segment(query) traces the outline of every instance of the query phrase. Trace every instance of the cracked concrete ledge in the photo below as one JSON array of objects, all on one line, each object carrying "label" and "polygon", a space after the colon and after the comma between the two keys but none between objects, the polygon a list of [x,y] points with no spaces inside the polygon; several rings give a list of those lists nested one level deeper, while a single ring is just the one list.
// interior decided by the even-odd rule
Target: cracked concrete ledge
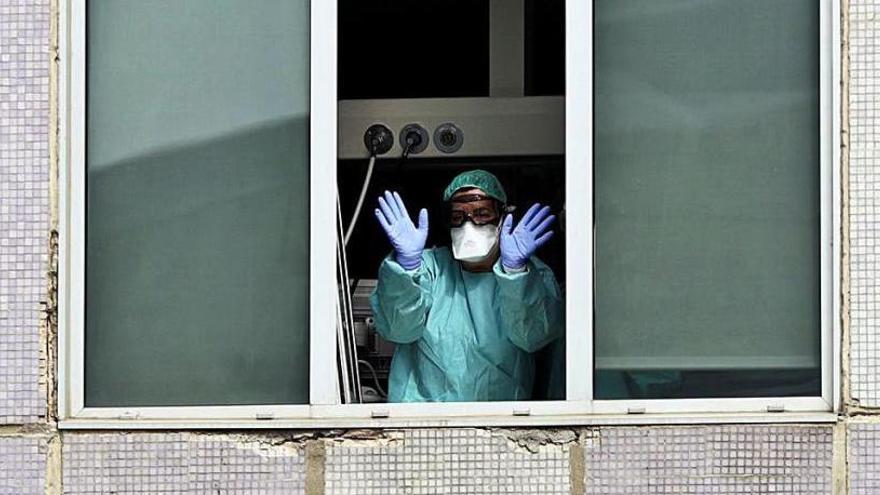
[{"label": "cracked concrete ledge", "polygon": [[59,431],[52,426],[46,423],[29,423],[31,424],[11,425],[0,425],[0,438],[5,437],[47,437],[56,436]]},{"label": "cracked concrete ledge", "polygon": [[533,454],[554,450],[562,451],[574,444],[582,445],[586,437],[595,438],[598,434],[598,430],[585,428],[586,429],[488,429],[492,436],[500,436],[506,439],[510,447],[515,451]]},{"label": "cracked concrete ledge", "polygon": [[[377,447],[403,445],[405,431],[401,429],[378,430],[368,429],[350,430],[288,431],[229,432],[195,431],[188,432],[194,436],[209,439],[227,439],[232,442],[259,450],[274,448],[301,453],[311,444],[318,441],[328,446],[337,445],[349,447]],[[598,429],[593,428],[575,429],[508,429],[486,428],[465,428],[477,432],[506,439],[513,450],[534,454],[550,449],[566,447],[575,443],[585,445],[598,438]],[[117,433],[124,435],[130,433],[123,431]]]},{"label": "cracked concrete ledge", "polygon": [[230,432],[192,431],[188,432],[194,440],[225,440],[265,456],[292,455],[308,455],[308,449],[313,445],[319,442],[323,445],[336,444],[348,446],[357,446],[370,447],[394,445],[403,440],[403,434],[402,430],[371,430],[360,429],[356,430],[290,431],[266,431],[254,432],[248,431]]},{"label": "cracked concrete ledge", "polygon": [[189,437],[190,441],[225,441],[239,448],[250,451],[262,457],[275,457],[302,456],[310,439],[297,439],[286,436],[269,434],[257,435],[242,433],[220,433],[212,435],[190,433]]},{"label": "cracked concrete ledge", "polygon": [[[376,430],[370,429],[350,430],[290,431],[258,431],[216,432],[207,430],[186,432],[195,440],[225,440],[264,455],[301,455],[307,452],[311,445],[319,443],[330,449],[335,445],[349,447],[361,447],[365,448],[393,446],[404,446],[404,430],[400,429]],[[490,437],[500,437],[507,441],[511,451],[533,454],[555,450],[562,450],[574,444],[585,446],[590,445],[599,439],[599,428],[569,429],[509,429],[487,428],[466,428],[475,432],[482,433]],[[119,431],[108,434],[129,435],[136,435],[142,432]],[[73,434],[83,434],[82,430]],[[95,431],[91,433],[108,433]]]},{"label": "cracked concrete ledge", "polygon": [[859,413],[855,412],[851,413],[844,418],[838,421],[838,424],[842,423],[845,424],[880,424],[880,415],[874,410],[866,413]]},{"label": "cracked concrete ledge", "polygon": [[857,399],[853,399],[852,402],[845,405],[845,413],[848,418],[861,418],[871,416],[876,416],[880,417],[880,407],[868,406],[860,406]]}]

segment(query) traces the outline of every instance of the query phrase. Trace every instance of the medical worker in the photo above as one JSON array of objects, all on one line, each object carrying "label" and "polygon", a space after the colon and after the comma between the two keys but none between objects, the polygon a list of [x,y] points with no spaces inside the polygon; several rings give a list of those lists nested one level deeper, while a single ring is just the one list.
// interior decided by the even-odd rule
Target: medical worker
[{"label": "medical worker", "polygon": [[374,213],[395,250],[380,264],[377,287],[370,300],[378,332],[386,339],[397,344],[390,371],[389,398],[390,402],[530,400],[535,372],[533,353],[562,336],[564,326],[563,303],[554,273],[533,254],[554,235],[550,228],[555,218],[547,206],[533,205],[514,226],[513,216],[506,213],[507,196],[498,179],[484,170],[472,170],[456,176],[445,190],[443,199],[448,205],[448,221],[452,247],[425,248],[428,229],[427,209],[422,208],[414,225],[400,194],[385,191]]}]

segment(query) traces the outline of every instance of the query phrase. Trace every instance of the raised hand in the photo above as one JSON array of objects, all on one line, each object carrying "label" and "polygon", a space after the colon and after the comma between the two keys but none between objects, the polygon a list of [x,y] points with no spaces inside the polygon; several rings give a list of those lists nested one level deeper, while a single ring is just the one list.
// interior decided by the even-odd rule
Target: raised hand
[{"label": "raised hand", "polygon": [[537,203],[532,205],[514,229],[512,215],[508,214],[505,219],[501,228],[500,249],[500,255],[503,267],[511,269],[521,269],[538,248],[545,244],[553,235],[553,231],[548,231],[549,227],[555,219],[555,216],[550,214],[550,208]]},{"label": "raised hand", "polygon": [[383,196],[379,196],[379,208],[375,209],[375,215],[386,234],[395,251],[395,259],[404,269],[411,270],[418,268],[421,263],[421,257],[426,241],[428,230],[428,214],[425,208],[420,209],[417,228],[413,223],[401,198],[397,192],[392,193],[385,191]]}]

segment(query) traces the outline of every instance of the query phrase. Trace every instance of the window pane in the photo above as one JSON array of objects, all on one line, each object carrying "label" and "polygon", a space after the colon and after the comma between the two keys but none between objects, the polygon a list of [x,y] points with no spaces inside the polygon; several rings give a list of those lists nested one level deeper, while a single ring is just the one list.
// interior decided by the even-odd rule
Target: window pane
[{"label": "window pane", "polygon": [[818,1],[799,0],[682,1],[678,0],[595,0],[595,57],[596,365],[596,398],[650,398],[818,395],[820,391],[819,214]]},{"label": "window pane", "polygon": [[107,406],[292,403],[308,403],[308,216],[309,9],[307,0],[150,0],[93,0],[88,2],[87,206],[86,406]]}]

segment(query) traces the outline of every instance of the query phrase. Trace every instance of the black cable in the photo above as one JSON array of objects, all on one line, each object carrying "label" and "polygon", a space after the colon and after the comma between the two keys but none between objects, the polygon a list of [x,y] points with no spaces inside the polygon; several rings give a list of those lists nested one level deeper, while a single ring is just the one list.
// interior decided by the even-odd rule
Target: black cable
[{"label": "black cable", "polygon": [[412,148],[420,144],[421,138],[417,133],[413,132],[409,132],[406,137],[406,145],[404,148],[402,158],[404,159],[408,158],[408,156]]},{"label": "black cable", "polygon": [[401,156],[395,165],[395,170],[398,171],[402,168],[403,162],[407,159],[412,148],[420,144],[421,138],[418,133],[412,131],[407,134],[405,141],[406,142]]}]

